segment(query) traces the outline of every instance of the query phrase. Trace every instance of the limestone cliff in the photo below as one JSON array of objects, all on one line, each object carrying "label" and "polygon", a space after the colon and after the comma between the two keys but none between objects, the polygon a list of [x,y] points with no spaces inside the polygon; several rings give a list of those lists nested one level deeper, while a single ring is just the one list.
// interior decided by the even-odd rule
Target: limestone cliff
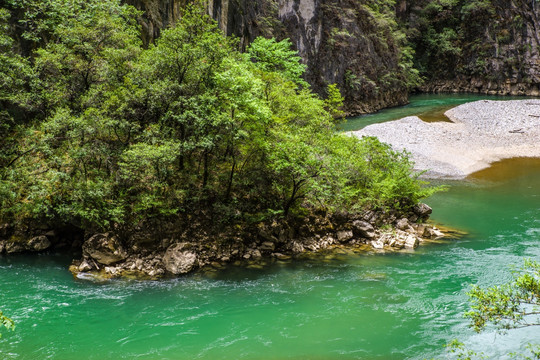
[{"label": "limestone cliff", "polygon": [[[339,0],[207,0],[206,4],[208,11],[227,35],[237,36],[240,40],[240,46],[244,47],[257,36],[275,37],[279,40],[289,37],[307,65],[306,79],[312,86],[315,91],[323,95],[328,84],[336,83],[346,99],[347,112],[351,114],[371,112],[387,107],[407,103],[406,70],[400,64],[401,47],[395,39],[394,24],[388,22],[370,7],[370,1]],[[149,42],[159,36],[159,30],[177,20],[186,1],[182,0],[125,0],[145,12],[142,20],[145,41]]]},{"label": "limestone cliff", "polygon": [[[328,84],[336,83],[346,99],[346,109],[349,114],[371,112],[382,108],[406,103],[408,91],[415,82],[411,77],[412,60],[414,55],[414,64],[427,81],[419,90],[454,92],[463,91],[496,94],[519,94],[538,95],[540,79],[539,2],[527,0],[472,0],[463,1],[411,0],[383,1],[350,0],[206,0],[207,10],[225,33],[240,38],[240,46],[244,47],[257,36],[275,37],[279,40],[289,37],[307,65],[306,79],[315,91],[323,95]],[[142,20],[145,42],[150,42],[158,36],[161,29],[175,22],[181,15],[182,7],[191,0],[124,0],[145,12]]]},{"label": "limestone cliff", "polygon": [[427,80],[422,90],[426,91],[463,92],[461,91],[507,95],[540,95],[540,30],[540,2],[528,0],[476,0],[445,2],[429,0],[402,0],[398,10],[398,16],[408,29],[409,38],[415,49],[417,66],[422,70]]}]

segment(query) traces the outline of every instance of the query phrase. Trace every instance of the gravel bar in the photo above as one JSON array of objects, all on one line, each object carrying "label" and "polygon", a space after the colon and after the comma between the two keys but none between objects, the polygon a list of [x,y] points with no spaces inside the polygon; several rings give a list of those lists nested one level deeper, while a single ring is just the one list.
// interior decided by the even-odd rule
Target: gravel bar
[{"label": "gravel bar", "polygon": [[475,172],[488,167],[492,163],[503,159],[521,157],[540,157],[540,99],[499,101],[483,100],[464,104],[447,111],[445,114],[451,122],[434,122],[428,123],[415,116],[407,117],[399,120],[372,125],[350,133],[358,137],[374,136],[387,143],[397,150],[405,150],[411,153],[417,171],[426,171],[424,177],[435,178],[462,179]]}]

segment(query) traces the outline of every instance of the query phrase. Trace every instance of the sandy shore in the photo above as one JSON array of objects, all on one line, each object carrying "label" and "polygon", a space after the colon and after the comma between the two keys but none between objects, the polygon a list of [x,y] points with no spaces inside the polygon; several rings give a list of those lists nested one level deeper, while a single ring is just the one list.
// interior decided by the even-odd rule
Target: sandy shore
[{"label": "sandy shore", "polygon": [[483,100],[461,105],[444,113],[453,122],[443,122],[427,123],[415,116],[384,123],[372,125],[351,133],[356,136],[377,136],[381,141],[391,144],[393,148],[399,150],[404,149],[411,153],[417,170],[427,170],[425,177],[460,179],[487,167],[493,162],[507,158],[524,157],[540,157],[540,99],[528,100],[498,101]]}]

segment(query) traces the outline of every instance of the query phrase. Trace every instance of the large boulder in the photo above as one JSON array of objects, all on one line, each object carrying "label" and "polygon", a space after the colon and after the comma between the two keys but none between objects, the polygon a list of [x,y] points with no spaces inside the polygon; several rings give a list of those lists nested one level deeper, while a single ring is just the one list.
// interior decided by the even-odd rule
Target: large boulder
[{"label": "large boulder", "polygon": [[371,239],[375,237],[375,230],[373,226],[369,223],[365,221],[359,220],[355,220],[352,224],[353,231],[355,235],[364,238]]},{"label": "large boulder", "polygon": [[175,275],[185,274],[190,272],[195,269],[198,265],[198,257],[196,253],[189,249],[188,243],[177,243],[170,246],[166,251],[162,261],[167,271]]},{"label": "large boulder", "polygon": [[127,253],[116,236],[108,233],[94,235],[84,242],[82,247],[83,249],[83,257],[93,259],[97,262],[104,265],[110,265],[121,261],[127,259]]},{"label": "large boulder", "polygon": [[423,221],[427,220],[432,212],[432,208],[426,204],[422,203],[417,203],[413,208],[413,212]]},{"label": "large boulder", "polygon": [[51,243],[49,239],[44,235],[40,235],[42,236],[37,236],[30,239],[26,245],[27,250],[36,252],[43,251],[47,249],[51,246]]}]

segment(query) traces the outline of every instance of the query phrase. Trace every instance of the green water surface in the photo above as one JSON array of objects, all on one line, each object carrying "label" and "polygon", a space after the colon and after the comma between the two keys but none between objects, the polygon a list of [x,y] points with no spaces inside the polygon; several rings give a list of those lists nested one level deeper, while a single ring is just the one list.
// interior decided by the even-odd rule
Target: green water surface
[{"label": "green water surface", "polygon": [[444,355],[443,345],[454,338],[459,338],[472,348],[484,352],[491,358],[506,358],[502,355],[522,349],[530,341],[540,342],[540,328],[528,328],[501,335],[491,330],[479,335],[472,333],[461,314],[468,308],[466,292],[471,284],[490,285],[507,281],[509,266],[521,264],[526,257],[540,260],[540,161],[519,160],[505,162],[466,181],[452,183],[449,191],[432,197],[427,201],[434,209],[433,220],[469,232],[463,239],[422,246],[413,252],[349,254],[290,263],[275,263],[258,270],[232,266],[211,276],[199,274],[177,279],[149,282],[117,280],[99,284],[73,278],[67,269],[70,258],[57,254],[0,257],[0,308],[18,324],[15,332],[4,333],[0,341],[0,359],[421,359]]}]

